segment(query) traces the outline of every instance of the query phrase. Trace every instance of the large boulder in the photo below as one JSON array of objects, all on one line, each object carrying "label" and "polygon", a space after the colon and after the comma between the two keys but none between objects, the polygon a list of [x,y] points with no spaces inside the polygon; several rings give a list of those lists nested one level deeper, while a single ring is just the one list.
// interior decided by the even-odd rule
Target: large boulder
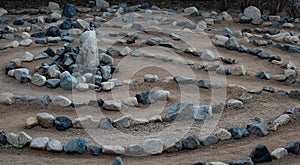
[{"label": "large boulder", "polygon": [[85,66],[92,67],[96,68],[99,64],[99,56],[97,43],[96,32],[94,31],[86,31],[81,35],[79,40],[80,42],[80,52],[77,60],[79,60],[79,63],[83,64]]},{"label": "large boulder", "polygon": [[82,154],[83,153],[87,150],[88,146],[88,144],[86,140],[84,138],[80,137],[75,137],[77,138],[74,138],[70,141],[65,144],[64,145],[64,152],[69,153],[78,153]]}]

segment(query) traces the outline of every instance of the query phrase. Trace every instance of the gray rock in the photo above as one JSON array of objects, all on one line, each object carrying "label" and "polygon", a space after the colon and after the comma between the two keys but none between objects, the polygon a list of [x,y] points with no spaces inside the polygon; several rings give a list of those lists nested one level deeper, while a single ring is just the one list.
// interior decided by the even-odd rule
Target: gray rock
[{"label": "gray rock", "polygon": [[204,138],[200,138],[199,140],[202,145],[206,146],[216,144],[218,143],[218,138],[216,136],[212,135],[209,136]]},{"label": "gray rock", "polygon": [[226,104],[227,107],[231,108],[242,109],[244,106],[243,102],[240,101],[235,99],[232,99],[228,100],[228,102]]},{"label": "gray rock", "polygon": [[114,154],[121,155],[125,153],[125,148],[121,146],[109,146],[106,145],[102,146],[102,152],[106,154]]},{"label": "gray rock", "polygon": [[161,140],[159,139],[148,139],[144,141],[143,144],[143,149],[145,153],[153,155],[157,154],[161,154],[163,151],[163,144]]},{"label": "gray rock", "polygon": [[73,76],[67,71],[66,71],[62,73],[60,77],[60,87],[64,89],[65,90],[71,90],[75,88],[77,84],[77,79]]},{"label": "gray rock", "polygon": [[184,85],[189,84],[196,84],[197,83],[197,79],[196,78],[192,78],[180,76],[176,76],[175,75],[174,80],[176,83]]},{"label": "gray rock", "polygon": [[145,74],[144,77],[144,81],[147,82],[155,82],[159,80],[158,76],[153,74]]},{"label": "gray rock", "polygon": [[132,107],[138,106],[138,102],[136,97],[130,97],[126,98],[126,99],[122,101],[122,103],[128,106],[134,106]]},{"label": "gray rock", "polygon": [[224,129],[219,129],[215,134],[215,135],[219,140],[224,141],[222,140],[227,140],[231,139],[231,133],[228,131]]},{"label": "gray rock", "polygon": [[194,107],[194,119],[197,120],[202,120],[207,119],[212,117],[212,107],[207,105],[197,105],[195,106]]},{"label": "gray rock", "polygon": [[116,157],[113,162],[112,165],[124,165],[124,164],[121,157]]},{"label": "gray rock", "polygon": [[189,7],[184,9],[184,13],[187,13],[189,15],[196,13],[198,13],[199,12],[197,8],[193,6],[194,7]]},{"label": "gray rock", "polygon": [[231,68],[230,73],[236,76],[239,76],[246,75],[246,69],[245,69],[243,64],[238,64],[240,65],[236,65],[232,70]]},{"label": "gray rock", "polygon": [[107,110],[116,111],[120,111],[122,106],[122,102],[119,100],[106,100],[105,102],[104,100],[103,108]]},{"label": "gray rock", "polygon": [[98,145],[95,145],[90,148],[91,153],[95,156],[99,156],[102,152],[102,147]]},{"label": "gray rock", "polygon": [[56,66],[58,65],[51,65],[48,70],[47,72],[48,76],[52,79],[61,77],[60,76],[61,72],[60,72],[58,67]]},{"label": "gray rock", "polygon": [[264,136],[268,134],[268,128],[269,128],[267,124],[265,124],[263,119],[259,117],[254,118],[256,119],[250,120],[250,121],[247,126],[247,128],[250,134],[253,134],[259,136]]},{"label": "gray rock", "polygon": [[262,16],[260,10],[257,8],[253,6],[250,6],[244,10],[244,15],[247,17],[252,19],[252,22],[257,20],[261,19]]},{"label": "gray rock", "polygon": [[80,91],[88,91],[89,89],[89,84],[85,83],[79,83],[76,85],[76,89]]},{"label": "gray rock", "polygon": [[192,150],[198,148],[200,145],[200,143],[197,135],[192,135],[190,136],[189,136],[185,138],[184,138],[181,140],[183,149]]},{"label": "gray rock", "polygon": [[48,54],[44,52],[40,52],[39,54],[34,57],[34,61],[35,60],[45,59],[49,57],[49,55]]},{"label": "gray rock", "polygon": [[109,66],[102,66],[100,67],[100,71],[102,74],[102,81],[108,81],[111,77],[112,76],[111,73],[111,67]]},{"label": "gray rock", "polygon": [[52,152],[61,152],[63,149],[63,147],[60,141],[54,139],[50,141],[49,141],[46,146],[46,150]]},{"label": "gray rock", "polygon": [[131,115],[126,115],[124,116],[123,116],[113,121],[113,125],[117,128],[127,128],[133,125],[134,124],[134,120],[133,120]]},{"label": "gray rock", "polygon": [[21,60],[25,62],[29,62],[33,61],[34,55],[33,56],[30,52],[26,52],[22,55]]},{"label": "gray rock", "polygon": [[99,123],[98,128],[108,130],[110,130],[114,128],[112,124],[113,124],[113,122],[111,118],[101,118]]},{"label": "gray rock", "polygon": [[129,55],[132,51],[132,49],[127,46],[123,48],[122,48],[119,53],[120,53],[121,56],[125,56]]},{"label": "gray rock", "polygon": [[285,149],[289,152],[287,153],[297,154],[295,155],[300,155],[300,142],[292,142],[288,143],[285,147]]},{"label": "gray rock", "polygon": [[140,156],[145,154],[142,147],[141,147],[136,144],[131,144],[127,147],[126,148],[126,154],[132,156]]},{"label": "gray rock", "polygon": [[98,126],[98,122],[93,120],[93,117],[91,116],[83,116],[85,117],[81,117],[74,119],[73,127],[76,128],[96,128]]},{"label": "gray rock", "polygon": [[57,3],[51,1],[48,3],[48,7],[51,11],[58,10],[60,9],[60,5]]},{"label": "gray rock", "polygon": [[102,90],[106,91],[110,91],[111,90],[114,88],[114,83],[112,82],[102,82],[101,85]]},{"label": "gray rock", "polygon": [[3,8],[0,8],[0,17],[2,17],[4,15],[8,14],[8,11]]},{"label": "gray rock", "polygon": [[35,149],[41,150],[45,150],[46,146],[49,141],[49,138],[47,137],[39,137],[34,139],[33,139],[30,144],[30,148]]},{"label": "gray rock", "polygon": [[14,102],[14,95],[11,93],[1,93],[0,96],[0,104],[5,105],[12,105]]},{"label": "gray rock", "polygon": [[136,49],[137,50],[133,50],[131,53],[131,56],[136,57],[141,57],[143,54],[140,50]]},{"label": "gray rock", "polygon": [[111,58],[111,56],[104,53],[101,53],[100,55],[101,59],[100,63],[106,65],[112,65],[114,61],[113,58],[112,56]]},{"label": "gray rock", "polygon": [[37,96],[31,101],[34,103],[46,106],[48,106],[49,102],[51,102],[51,100],[49,96],[47,95],[43,95],[41,96]]},{"label": "gray rock", "polygon": [[284,148],[279,148],[275,149],[272,153],[271,151],[271,156],[275,159],[281,159],[288,155],[288,151]]},{"label": "gray rock", "polygon": [[20,81],[23,74],[24,75],[28,75],[29,74],[29,70],[26,68],[17,68],[19,69],[15,69],[14,72],[14,77],[18,80]]},{"label": "gray rock", "polygon": [[54,105],[62,106],[63,107],[67,107],[71,105],[72,101],[67,98],[63,96],[58,96],[54,99],[52,100],[54,101],[52,101]]},{"label": "gray rock", "polygon": [[215,59],[215,57],[214,53],[210,50],[204,50],[201,56],[202,61],[203,60],[207,60],[210,61]]},{"label": "gray rock", "polygon": [[77,19],[75,25],[75,27],[85,29],[89,29],[90,26],[89,23],[84,20],[80,19]]},{"label": "gray rock", "polygon": [[21,45],[19,46],[30,46],[31,45],[33,41],[30,39],[23,39],[25,40],[21,40],[19,44]]},{"label": "gray rock", "polygon": [[41,75],[37,73],[36,73],[32,76],[31,80],[32,84],[39,86],[44,86],[46,82],[46,77]]},{"label": "gray rock", "polygon": [[224,47],[230,50],[237,50],[238,46],[239,46],[238,42],[236,38],[232,36],[232,37],[229,38],[226,42],[224,46],[226,46]]},{"label": "gray rock", "polygon": [[97,43],[96,32],[94,31],[86,31],[81,35],[79,40],[80,42],[80,52],[78,58],[80,59],[80,63],[84,65],[84,66],[93,67],[97,67],[99,64],[99,56]]},{"label": "gray rock", "polygon": [[249,136],[250,132],[249,134],[248,130],[242,127],[234,127],[228,130],[228,132],[230,132],[232,136],[231,138],[234,139],[241,139],[241,138]]},{"label": "gray rock", "polygon": [[109,7],[110,5],[107,1],[103,0],[96,0],[96,4],[97,8],[101,9],[105,9]]},{"label": "gray rock", "polygon": [[23,74],[21,77],[20,82],[23,83],[30,83],[31,81],[31,76],[28,74]]},{"label": "gray rock", "polygon": [[182,150],[182,143],[181,141],[174,138],[169,138],[171,139],[167,139],[164,145],[164,149],[165,151],[170,153],[177,152]]},{"label": "gray rock", "polygon": [[237,159],[232,161],[231,163],[230,161],[230,165],[254,165],[254,164],[250,157],[245,157],[243,158]]},{"label": "gray rock", "polygon": [[25,133],[26,132],[21,131],[18,136],[18,144],[17,148],[21,148],[25,146],[31,142],[32,141],[32,137]]},{"label": "gray rock", "polygon": [[63,148],[64,152],[69,153],[77,153],[82,154],[86,151],[88,147],[88,143],[87,142],[84,138],[80,137],[75,137],[77,138],[74,138],[65,144]]},{"label": "gray rock", "polygon": [[194,119],[194,107],[192,103],[185,102],[183,103],[175,103],[171,105],[168,109],[166,114],[164,120],[168,122],[176,120],[179,121],[189,120]]},{"label": "gray rock", "polygon": [[54,120],[55,120],[54,116],[48,113],[44,112],[42,113],[38,113],[37,115],[37,119],[40,125],[45,128],[49,128],[54,126]]},{"label": "gray rock", "polygon": [[38,125],[39,124],[37,118],[38,117],[29,117],[28,119],[27,117],[26,124],[26,128],[32,128]]},{"label": "gray rock", "polygon": [[17,135],[13,133],[10,133],[6,135],[7,141],[9,144],[14,145],[12,146],[19,148],[17,147],[21,147],[21,145],[19,143],[18,136]]}]

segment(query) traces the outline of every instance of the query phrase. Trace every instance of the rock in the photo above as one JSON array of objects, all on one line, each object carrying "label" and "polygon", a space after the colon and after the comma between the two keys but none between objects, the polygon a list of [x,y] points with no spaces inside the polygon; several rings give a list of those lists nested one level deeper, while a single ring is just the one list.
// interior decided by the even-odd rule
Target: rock
[{"label": "rock", "polygon": [[32,76],[31,80],[32,84],[39,86],[44,86],[46,82],[46,77],[41,75],[37,73],[36,73]]},{"label": "rock", "polygon": [[8,11],[3,8],[0,8],[0,17],[2,17],[4,15],[8,14]]},{"label": "rock", "polygon": [[285,77],[287,78],[292,77],[296,77],[296,75],[297,75],[295,70],[290,69],[286,69],[285,71],[284,69]]},{"label": "rock", "polygon": [[63,147],[60,141],[54,139],[50,141],[49,141],[46,146],[46,150],[52,152],[61,152],[63,149]]},{"label": "rock", "polygon": [[61,39],[60,37],[48,37],[47,40],[48,43],[57,43],[62,40]]},{"label": "rock", "polygon": [[84,91],[88,91],[89,89],[89,84],[85,83],[79,83],[76,85],[76,89],[83,92]]},{"label": "rock", "polygon": [[201,145],[200,144],[198,137],[196,135],[193,135],[189,136],[185,138],[184,137],[181,141],[183,149],[192,150],[197,148]]},{"label": "rock", "polygon": [[47,74],[49,77],[53,79],[54,78],[59,78],[61,74],[61,72],[60,72],[58,67],[56,66],[58,65],[51,65],[48,69]]},{"label": "rock", "polygon": [[18,135],[18,146],[15,147],[20,148],[21,148],[25,146],[31,142],[32,141],[32,137],[25,133],[26,132],[21,131]]},{"label": "rock", "polygon": [[28,75],[29,74],[29,70],[26,68],[19,68],[14,71],[14,76],[17,80],[21,81],[21,77],[24,75]]},{"label": "rock", "polygon": [[237,50],[237,49],[239,45],[236,38],[232,36],[232,37],[229,38],[226,42],[224,46],[226,48],[230,50]]},{"label": "rock", "polygon": [[57,21],[61,19],[62,17],[61,13],[57,11],[53,12],[50,14],[50,19],[53,21]]},{"label": "rock", "polygon": [[136,57],[141,57],[143,54],[140,50],[136,49],[131,52],[131,56]]},{"label": "rock", "polygon": [[109,7],[110,5],[107,1],[103,0],[96,0],[96,4],[97,8],[101,9],[105,9]]},{"label": "rock", "polygon": [[100,67],[100,71],[102,74],[102,81],[108,81],[111,77],[112,75],[111,74],[112,70],[111,72],[111,67],[109,66],[102,66]]},{"label": "rock", "polygon": [[300,155],[300,142],[292,142],[288,143],[285,147],[285,149],[289,152],[287,153],[297,154],[295,155]]},{"label": "rock", "polygon": [[199,80],[197,84],[199,88],[209,89],[211,86],[211,82],[208,80]]},{"label": "rock", "polygon": [[196,14],[194,13],[199,13],[198,9],[197,8],[193,6],[194,7],[189,7],[184,9],[184,13],[187,13],[189,15]]},{"label": "rock", "polygon": [[99,123],[98,128],[102,129],[109,130],[113,129],[113,124],[112,126],[113,122],[111,118],[101,118]]},{"label": "rock", "polygon": [[41,113],[38,113],[37,115],[37,119],[40,125],[45,128],[49,128],[54,126],[54,121],[55,119],[52,115],[45,112]]},{"label": "rock", "polygon": [[133,156],[140,156],[144,155],[144,153],[143,148],[139,146],[136,144],[130,144],[126,149],[126,155]]},{"label": "rock", "polygon": [[124,165],[124,164],[121,157],[116,157],[113,162],[112,165]]},{"label": "rock", "polygon": [[6,45],[3,47],[8,48],[15,48],[19,46],[21,44],[17,41],[13,41],[11,42],[10,42]]},{"label": "rock", "polygon": [[203,30],[202,31],[206,29],[207,29],[207,23],[204,21],[200,21],[199,23],[198,21],[197,28],[195,29],[199,30]]},{"label": "rock", "polygon": [[153,155],[158,154],[162,154],[163,150],[163,144],[161,140],[159,139],[148,139],[144,141],[143,144],[143,149],[145,153]]},{"label": "rock", "polygon": [[233,20],[232,16],[225,11],[221,13],[222,15],[224,20],[227,21],[232,21]]},{"label": "rock", "polygon": [[81,19],[77,19],[76,22],[75,27],[85,29],[89,29],[90,28],[90,24],[84,20]]},{"label": "rock", "polygon": [[243,16],[241,17],[239,22],[242,23],[251,23],[252,22],[252,18],[249,18],[245,16]]},{"label": "rock", "polygon": [[145,74],[144,77],[144,81],[147,82],[155,82],[159,80],[158,76],[153,74]]},{"label": "rock", "polygon": [[171,139],[167,139],[164,145],[164,150],[167,152],[172,153],[177,152],[182,150],[182,143],[181,141],[174,138],[169,138]]},{"label": "rock", "polygon": [[280,126],[284,125],[290,122],[290,116],[288,114],[284,114],[282,115],[273,121],[274,124],[278,124]]},{"label": "rock", "polygon": [[212,117],[212,107],[207,105],[197,105],[193,107],[194,109],[194,119],[197,120],[204,120]]},{"label": "rock", "polygon": [[66,71],[62,73],[60,77],[60,87],[64,89],[65,90],[70,90],[74,89],[77,84],[77,80],[74,76],[70,75],[71,74],[67,71]]},{"label": "rock", "polygon": [[260,144],[254,148],[249,157],[252,159],[253,163],[257,164],[258,163],[263,163],[270,162],[272,161],[272,157],[269,151],[265,145],[261,144]]},{"label": "rock", "polygon": [[39,54],[34,57],[34,60],[38,60],[47,58],[50,56],[48,54],[44,52],[40,52]]},{"label": "rock", "polygon": [[30,39],[25,39],[21,41],[20,41],[19,45],[20,43],[20,46],[30,46],[31,45],[33,41]]},{"label": "rock", "polygon": [[91,116],[84,116],[86,117],[81,117],[74,119],[73,127],[76,128],[96,128],[98,126],[98,122],[93,120],[93,117]]},{"label": "rock", "polygon": [[228,131],[224,129],[219,129],[215,134],[215,135],[219,140],[224,141],[222,140],[227,140],[231,139],[231,133]]},{"label": "rock", "polygon": [[126,99],[122,101],[122,103],[129,106],[134,106],[132,107],[138,106],[138,102],[136,97],[130,97],[126,98]]},{"label": "rock", "polygon": [[120,111],[122,106],[122,102],[119,100],[105,100],[103,106],[104,109],[114,111]]},{"label": "rock", "polygon": [[212,135],[209,136],[204,138],[200,138],[199,140],[202,145],[206,146],[216,144],[218,143],[218,138],[216,136]]},{"label": "rock", "polygon": [[8,105],[6,106],[11,105],[14,103],[14,95],[11,93],[1,93],[0,96],[0,104],[4,105]]},{"label": "rock", "polygon": [[134,124],[134,120],[133,120],[131,115],[126,115],[124,116],[123,116],[113,121],[113,125],[117,128],[127,128],[133,125]]},{"label": "rock", "polygon": [[112,82],[102,82],[101,85],[102,90],[106,91],[110,91],[111,90],[114,88],[114,83]]},{"label": "rock", "polygon": [[289,43],[293,44],[298,43],[300,39],[299,38],[298,36],[288,36],[284,37],[283,41],[287,43]]},{"label": "rock", "polygon": [[227,107],[232,108],[242,109],[244,106],[243,102],[240,101],[235,99],[230,99],[226,104]]},{"label": "rock", "polygon": [[44,105],[44,106],[48,106],[49,102],[51,102],[51,100],[49,96],[47,95],[40,95],[42,96],[37,96],[31,101],[37,104]]},{"label": "rock", "polygon": [[136,118],[138,119],[134,119],[134,124],[137,125],[142,125],[150,123],[149,122],[149,120],[144,118]]},{"label": "rock", "polygon": [[[6,141],[7,140],[6,135],[4,131],[0,130],[0,146],[6,145],[7,141]],[[0,9],[1,10],[1,9]],[[1,12],[1,11],[0,12]]]},{"label": "rock", "polygon": [[250,157],[245,157],[243,158],[239,158],[241,159],[234,160],[229,163],[231,165],[254,165],[254,164]]},{"label": "rock", "polygon": [[56,88],[60,86],[60,79],[48,79],[45,84],[47,86],[45,87],[52,88]]},{"label": "rock", "polygon": [[33,61],[34,55],[33,56],[30,52],[26,52],[22,55],[21,60],[25,62],[29,62]]},{"label": "rock", "polygon": [[82,64],[89,67],[97,67],[99,64],[99,56],[97,42],[96,35],[95,31],[86,31],[81,35],[79,40],[80,42],[81,47],[80,48],[79,57],[78,57],[81,61]]},{"label": "rock", "polygon": [[64,116],[59,116],[61,117],[56,117],[54,122],[55,126],[55,128],[59,131],[63,131],[73,127],[72,121],[68,118]]},{"label": "rock", "polygon": [[210,18],[207,18],[203,20],[208,24],[206,25],[214,25],[215,24],[215,20]]},{"label": "rock", "polygon": [[156,90],[155,92],[154,90],[155,99],[158,100],[165,101],[169,99],[170,92],[165,90]]},{"label": "rock", "polygon": [[123,48],[122,48],[119,53],[121,56],[126,56],[130,54],[131,54],[132,50],[132,49],[127,46]]},{"label": "rock", "polygon": [[58,10],[60,9],[60,5],[57,3],[51,1],[48,3],[48,7],[51,11]]},{"label": "rock", "polygon": [[5,66],[5,71],[7,75],[9,71],[12,70],[16,69],[17,68],[17,64],[16,63],[11,61],[12,62],[7,63]]},{"label": "rock", "polygon": [[174,80],[176,83],[184,85],[189,84],[196,84],[197,80],[198,79],[186,77],[180,76],[176,76],[175,75]]},{"label": "rock", "polygon": [[70,18],[71,18],[77,14],[76,6],[72,4],[67,4],[66,6],[65,4],[62,15],[63,16]]},{"label": "rock", "polygon": [[113,58],[111,56],[104,53],[101,53],[100,56],[102,57],[100,63],[103,64],[108,65],[112,65],[113,63]]},{"label": "rock", "polygon": [[46,32],[46,36],[56,37],[61,36],[61,34],[59,30],[56,26],[52,26],[48,28]]},{"label": "rock", "polygon": [[17,135],[13,133],[10,133],[6,135],[6,137],[7,143],[13,145],[15,147],[21,147],[21,145],[19,143],[18,136]]},{"label": "rock", "polygon": [[16,26],[20,25],[24,25],[24,21],[21,19],[15,19],[13,23],[13,25],[17,25]]},{"label": "rock", "polygon": [[250,134],[253,134],[259,136],[266,136],[268,133],[268,128],[269,128],[267,124],[265,124],[263,119],[259,117],[254,118],[256,119],[250,120],[250,121],[247,126],[247,128]]},{"label": "rock", "polygon": [[63,96],[58,96],[52,101],[54,105],[62,106],[63,107],[67,107],[71,105],[72,101],[67,98]]},{"label": "rock", "polygon": [[245,69],[243,64],[238,64],[240,65],[236,65],[231,71],[230,69],[230,73],[236,76],[239,76],[246,75],[246,69]]},{"label": "rock", "polygon": [[29,117],[28,119],[27,117],[26,124],[26,128],[32,128],[38,125],[39,124],[37,118],[38,117]]},{"label": "rock", "polygon": [[121,155],[125,153],[125,148],[121,146],[108,146],[104,145],[103,147],[102,145],[102,152],[106,154],[114,154]]},{"label": "rock", "polygon": [[161,115],[158,115],[151,117],[149,120],[150,123],[154,123],[161,122],[159,123],[163,122],[162,116]]},{"label": "rock", "polygon": [[224,66],[220,66],[216,69],[216,73],[222,75],[229,75],[230,73],[228,68]]},{"label": "rock", "polygon": [[49,138],[47,137],[39,137],[34,139],[33,139],[30,144],[30,148],[35,149],[41,150],[45,150],[46,146],[49,141]]},{"label": "rock", "polygon": [[281,159],[286,156],[288,155],[288,151],[284,148],[279,148],[275,149],[272,153],[271,151],[271,156],[275,159]]},{"label": "rock", "polygon": [[97,145],[95,145],[90,148],[91,153],[95,156],[99,156],[101,154],[102,150],[101,146]]},{"label": "rock", "polygon": [[270,75],[265,72],[261,71],[262,72],[258,72],[255,76],[256,78],[263,79],[270,80]]},{"label": "rock", "polygon": [[285,23],[281,26],[284,28],[294,28],[294,24],[290,23]]},{"label": "rock", "polygon": [[252,19],[252,24],[254,20],[255,21],[260,20],[262,16],[260,10],[257,8],[253,6],[251,6],[247,7],[244,11],[244,15],[247,17]]},{"label": "rock", "polygon": [[210,61],[215,59],[215,57],[214,53],[210,50],[204,50],[201,56],[201,59],[204,60]]},{"label": "rock", "polygon": [[249,134],[248,130],[242,127],[234,127],[228,130],[228,132],[230,132],[232,136],[231,138],[234,139],[241,139],[241,138],[249,136],[250,132]]},{"label": "rock", "polygon": [[270,54],[266,53],[268,52],[260,51],[257,55],[259,58],[264,59],[270,59]]},{"label": "rock", "polygon": [[136,95],[136,96],[138,103],[147,104],[151,104],[155,102],[156,102],[155,93],[155,91],[147,91],[145,92],[138,92]]},{"label": "rock", "polygon": [[273,87],[269,86],[264,86],[262,90],[263,91],[270,92],[271,93],[275,93],[275,89]]},{"label": "rock", "polygon": [[179,121],[189,120],[194,119],[195,112],[194,111],[194,107],[192,103],[185,102],[183,103],[175,103],[171,105],[168,109],[166,114],[164,120],[168,122],[176,120]]},{"label": "rock", "polygon": [[80,137],[77,137],[70,140],[70,141],[65,144],[64,145],[64,152],[69,153],[77,153],[82,154],[86,151],[88,147],[88,143],[87,142],[84,138]]}]

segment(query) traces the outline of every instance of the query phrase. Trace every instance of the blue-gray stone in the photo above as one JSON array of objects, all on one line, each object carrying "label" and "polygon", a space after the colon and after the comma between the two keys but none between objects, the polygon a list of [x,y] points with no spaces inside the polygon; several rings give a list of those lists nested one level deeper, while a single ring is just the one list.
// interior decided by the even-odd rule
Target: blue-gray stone
[{"label": "blue-gray stone", "polygon": [[272,161],[272,157],[269,151],[265,145],[261,144],[260,144],[256,146],[251,153],[249,157],[250,157],[254,164],[263,163],[271,162]]},{"label": "blue-gray stone", "polygon": [[65,41],[70,43],[74,42],[74,38],[70,36],[63,36],[62,39],[62,41]]},{"label": "blue-gray stone", "polygon": [[260,52],[256,55],[262,59],[269,59],[270,58],[270,54],[266,52],[262,51]]},{"label": "blue-gray stone", "polygon": [[111,66],[107,66],[109,65],[105,66],[101,66],[99,69],[101,73],[102,77],[102,81],[108,81],[111,77],[112,76],[111,73]]},{"label": "blue-gray stone", "polygon": [[54,122],[55,126],[55,128],[59,131],[63,131],[73,127],[72,121],[67,117],[63,116],[58,116],[60,117],[56,117]]},{"label": "blue-gray stone", "polygon": [[168,109],[166,114],[164,120],[168,122],[176,120],[179,121],[190,120],[194,119],[194,107],[192,103],[186,102],[182,102],[184,103],[175,103],[171,105]]},{"label": "blue-gray stone", "polygon": [[231,36],[228,40],[227,42],[226,40],[225,47],[226,48],[230,50],[237,50],[237,49],[239,45],[237,39],[235,37]]},{"label": "blue-gray stone", "polygon": [[200,145],[200,143],[197,135],[192,135],[190,136],[189,136],[185,138],[181,139],[181,141],[183,149],[192,150],[198,148]]},{"label": "blue-gray stone", "polygon": [[241,138],[249,136],[250,132],[249,134],[248,130],[242,127],[234,127],[228,130],[231,134],[233,136],[230,138],[235,139],[241,139]]},{"label": "blue-gray stone", "polygon": [[288,95],[288,92],[284,90],[279,90],[278,93],[279,95],[284,96]]},{"label": "blue-gray stone", "polygon": [[31,101],[34,103],[46,106],[48,106],[49,102],[51,102],[51,100],[49,96],[47,95],[43,95],[41,96],[37,96]]},{"label": "blue-gray stone", "polygon": [[140,50],[136,49],[137,50],[132,51],[131,56],[135,57],[139,57],[142,56],[142,52]]},{"label": "blue-gray stone", "polygon": [[248,50],[248,48],[243,45],[239,45],[237,49],[238,51],[242,53],[246,53]]},{"label": "blue-gray stone", "polygon": [[21,19],[16,19],[15,21],[14,19],[13,25],[24,25],[24,21]]},{"label": "blue-gray stone", "polygon": [[95,156],[99,156],[102,152],[102,150],[101,146],[97,145],[95,145],[90,148],[91,153]]},{"label": "blue-gray stone", "polygon": [[250,121],[247,126],[247,128],[250,134],[253,134],[259,136],[266,136],[268,133],[268,128],[269,128],[267,124],[265,124],[264,120],[262,118],[258,117],[257,117],[254,119],[250,120]]},{"label": "blue-gray stone", "polygon": [[218,138],[216,136],[212,135],[209,136],[204,138],[200,138],[200,141],[201,145],[207,146],[215,144],[219,143],[218,142]]},{"label": "blue-gray stone", "polygon": [[289,97],[292,98],[300,99],[300,91],[298,90],[292,90],[291,92],[290,90]]},{"label": "blue-gray stone", "polygon": [[45,86],[49,88],[56,88],[60,86],[60,79],[50,79],[46,80],[46,82]]},{"label": "blue-gray stone", "polygon": [[48,43],[47,39],[42,39],[38,40],[35,40],[35,44],[47,44]]},{"label": "blue-gray stone", "polygon": [[77,79],[73,76],[68,73],[62,73],[61,76],[60,87],[65,90],[70,90],[74,89],[77,84]]},{"label": "blue-gray stone", "polygon": [[110,130],[113,129],[113,125],[112,124],[113,122],[111,118],[101,118],[99,123],[98,128],[106,130]]},{"label": "blue-gray stone", "polygon": [[254,165],[254,164],[250,157],[245,157],[243,158],[237,159],[230,162],[229,165]]},{"label": "blue-gray stone", "polygon": [[63,10],[62,16],[64,16],[70,18],[71,18],[77,14],[76,6],[72,4],[69,4],[65,5],[65,6]]},{"label": "blue-gray stone", "polygon": [[44,52],[40,52],[38,55],[34,56],[34,60],[44,59],[49,57],[49,55],[48,54]]},{"label": "blue-gray stone", "polygon": [[47,34],[44,32],[36,32],[38,33],[33,33],[31,36],[31,37],[40,38],[45,36]]},{"label": "blue-gray stone", "polygon": [[198,105],[194,106],[194,119],[197,120],[203,120],[209,118],[213,117],[212,116],[212,107],[207,105]]},{"label": "blue-gray stone", "polygon": [[113,162],[112,165],[124,165],[124,164],[121,158],[120,157],[116,157]]},{"label": "blue-gray stone", "polygon": [[48,28],[46,32],[46,36],[56,37],[61,36],[60,32],[58,28],[59,27],[53,26],[52,26]]},{"label": "blue-gray stone", "polygon": [[197,79],[193,78],[186,77],[180,76],[176,76],[175,75],[174,80],[176,83],[184,85],[189,84],[196,84],[197,83]]},{"label": "blue-gray stone", "polygon": [[256,78],[263,79],[270,80],[270,75],[262,71],[256,74]]},{"label": "blue-gray stone", "polygon": [[199,88],[203,88],[208,89],[211,87],[211,82],[208,80],[199,80],[197,85],[198,85]]},{"label": "blue-gray stone", "polygon": [[286,150],[287,148],[288,153],[297,154],[295,155],[300,155],[300,142],[292,142],[288,143],[285,147]]},{"label": "blue-gray stone", "polygon": [[60,26],[61,29],[71,29],[72,27],[72,19],[70,18],[66,18]]},{"label": "blue-gray stone", "polygon": [[275,89],[273,87],[269,86],[264,86],[262,90],[267,92],[274,93],[275,93]]},{"label": "blue-gray stone", "polygon": [[88,144],[86,140],[84,138],[80,137],[75,137],[77,138],[74,138],[70,141],[65,144],[64,145],[64,152],[69,153],[78,153],[82,154],[83,153],[87,150]]}]

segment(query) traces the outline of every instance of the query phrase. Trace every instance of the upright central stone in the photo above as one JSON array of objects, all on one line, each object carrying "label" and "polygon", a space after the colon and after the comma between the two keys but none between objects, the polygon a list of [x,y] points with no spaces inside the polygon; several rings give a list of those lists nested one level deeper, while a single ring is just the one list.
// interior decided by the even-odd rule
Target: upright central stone
[{"label": "upright central stone", "polygon": [[79,56],[77,60],[81,65],[82,63],[84,67],[92,68],[96,68],[99,64],[99,55],[98,51],[97,40],[95,31],[86,31],[81,35],[79,40],[80,44],[80,51]]}]

